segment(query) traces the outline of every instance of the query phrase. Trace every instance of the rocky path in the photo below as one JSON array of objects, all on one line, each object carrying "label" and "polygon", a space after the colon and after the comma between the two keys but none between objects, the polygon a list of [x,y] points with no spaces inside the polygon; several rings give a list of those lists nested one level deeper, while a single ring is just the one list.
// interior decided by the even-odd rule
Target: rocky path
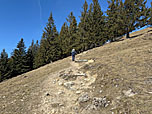
[{"label": "rocky path", "polygon": [[54,73],[48,76],[47,81],[46,79],[44,83],[43,81],[42,93],[43,93],[41,97],[41,106],[39,110],[40,113],[47,114],[76,114],[80,113],[80,108],[78,111],[79,105],[79,104],[81,101],[86,99],[80,99],[80,95],[81,96],[88,94],[85,92],[92,88],[90,85],[95,81],[97,75],[95,75],[91,76],[89,72],[84,73],[84,72],[81,71],[81,68],[86,64],[93,62],[91,59],[90,61],[86,62],[83,64],[79,65],[79,63],[73,62],[71,62],[69,68],[67,68],[59,72]]}]

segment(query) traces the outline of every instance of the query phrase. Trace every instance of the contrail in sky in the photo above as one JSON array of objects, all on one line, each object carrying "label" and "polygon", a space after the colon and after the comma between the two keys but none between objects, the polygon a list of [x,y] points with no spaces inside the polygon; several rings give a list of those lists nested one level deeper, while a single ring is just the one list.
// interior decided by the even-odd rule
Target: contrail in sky
[{"label": "contrail in sky", "polygon": [[40,18],[42,21],[42,9],[41,4],[41,0],[38,0],[38,3],[40,11]]}]

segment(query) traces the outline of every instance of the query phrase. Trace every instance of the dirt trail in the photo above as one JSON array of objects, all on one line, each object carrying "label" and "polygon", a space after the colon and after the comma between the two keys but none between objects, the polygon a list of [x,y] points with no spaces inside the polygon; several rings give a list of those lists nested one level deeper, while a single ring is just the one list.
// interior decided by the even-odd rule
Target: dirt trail
[{"label": "dirt trail", "polygon": [[[60,114],[58,113],[65,114],[69,114],[71,113],[69,112],[74,112],[70,114],[76,114],[79,113],[77,109],[78,109],[79,105],[78,100],[79,96],[85,93],[86,90],[91,89],[91,87],[90,85],[95,82],[96,76],[97,75],[91,76],[88,71],[86,74],[81,71],[81,68],[85,65],[90,63],[94,61],[90,61],[79,64],[80,63],[72,62],[71,60],[69,68],[63,69],[62,71],[56,72],[48,76],[48,78],[43,82],[43,86],[42,88],[43,90],[41,98],[41,107],[40,107],[38,112],[42,114]],[[68,73],[71,75],[79,75],[79,74],[81,75],[75,78],[75,79],[70,79],[72,78],[71,76],[69,81],[67,78],[66,80],[59,76],[63,74],[63,73],[68,75]]]}]

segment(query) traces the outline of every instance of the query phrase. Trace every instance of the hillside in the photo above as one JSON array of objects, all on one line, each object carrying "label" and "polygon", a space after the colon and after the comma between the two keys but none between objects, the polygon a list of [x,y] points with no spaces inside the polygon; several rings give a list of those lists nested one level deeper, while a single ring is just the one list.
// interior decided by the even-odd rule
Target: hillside
[{"label": "hillside", "polygon": [[110,43],[105,45],[82,53],[77,55],[76,58],[78,60],[84,60],[82,61],[72,62],[70,57],[58,61],[44,66],[40,68],[27,73],[21,75],[12,79],[0,83],[0,114],[152,114],[152,28],[148,28],[143,30],[132,33],[131,36],[133,38],[127,39],[123,38],[124,40],[117,42]]}]

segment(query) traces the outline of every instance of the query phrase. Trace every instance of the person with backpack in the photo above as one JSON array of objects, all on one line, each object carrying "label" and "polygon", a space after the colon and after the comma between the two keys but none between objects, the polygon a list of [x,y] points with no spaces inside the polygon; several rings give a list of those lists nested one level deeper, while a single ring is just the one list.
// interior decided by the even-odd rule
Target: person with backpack
[{"label": "person with backpack", "polygon": [[72,49],[71,53],[72,57],[72,61],[75,61],[75,55],[77,54],[75,50],[76,49]]}]

